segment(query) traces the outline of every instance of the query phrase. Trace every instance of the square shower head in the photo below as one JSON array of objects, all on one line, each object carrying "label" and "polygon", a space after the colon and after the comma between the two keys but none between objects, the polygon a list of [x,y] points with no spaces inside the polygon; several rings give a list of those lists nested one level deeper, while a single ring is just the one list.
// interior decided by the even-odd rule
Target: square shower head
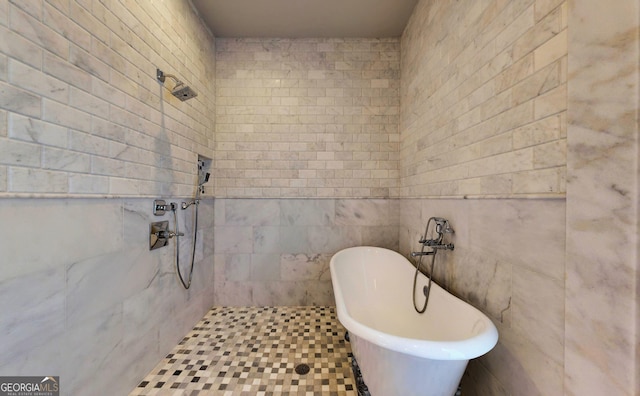
[{"label": "square shower head", "polygon": [[189,99],[193,98],[197,96],[197,93],[190,88],[189,86],[185,85],[179,85],[170,92],[176,97],[182,101],[185,101]]}]

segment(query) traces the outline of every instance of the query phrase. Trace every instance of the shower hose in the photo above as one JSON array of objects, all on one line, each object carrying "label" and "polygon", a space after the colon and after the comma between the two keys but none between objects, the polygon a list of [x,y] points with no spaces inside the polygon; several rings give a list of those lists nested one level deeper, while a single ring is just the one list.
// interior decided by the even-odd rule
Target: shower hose
[{"label": "shower hose", "polygon": [[191,262],[187,281],[185,281],[181,271],[180,262],[180,243],[179,236],[180,236],[178,224],[177,209],[176,207],[172,207],[174,218],[176,241],[175,245],[176,247],[176,272],[180,282],[185,289],[189,289],[191,285],[194,267],[196,245],[197,241],[198,213],[200,188],[198,185],[194,201],[195,210],[193,230],[193,240],[191,252]]},{"label": "shower hose", "polygon": [[[422,259],[424,255],[425,246],[423,243],[422,246],[421,251],[414,275],[412,292],[413,296],[413,302],[414,308],[417,313],[421,314],[425,312],[428,304],[433,274],[436,252],[438,251],[434,249],[431,255],[432,258],[430,271],[429,276],[428,284],[426,287],[426,292],[424,293],[426,298],[423,306],[419,309],[416,299],[416,294],[417,278],[421,268],[422,264]],[[427,238],[429,226],[433,218],[430,218],[427,223],[423,239],[424,240],[428,239]]]}]

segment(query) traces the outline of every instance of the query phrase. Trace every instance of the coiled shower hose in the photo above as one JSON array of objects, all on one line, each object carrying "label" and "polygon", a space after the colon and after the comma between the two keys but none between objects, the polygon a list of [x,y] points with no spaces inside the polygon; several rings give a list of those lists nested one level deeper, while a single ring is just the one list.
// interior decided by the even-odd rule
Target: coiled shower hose
[{"label": "coiled shower hose", "polygon": [[176,272],[179,280],[185,289],[189,289],[191,285],[194,267],[196,245],[197,241],[198,219],[199,196],[200,186],[198,186],[194,200],[195,212],[194,221],[193,240],[191,254],[191,260],[188,278],[188,281],[185,281],[180,268],[180,250],[179,246],[180,244],[179,237],[180,235],[178,231],[179,229],[178,225],[177,208],[173,205],[172,209],[174,217],[176,240],[175,247],[176,245]]},{"label": "coiled shower hose", "polygon": [[[429,279],[425,295],[426,298],[424,304],[421,309],[418,306],[416,300],[416,293],[417,279],[422,263],[422,259],[424,255],[425,245],[423,242],[419,258],[414,275],[412,292],[414,309],[420,314],[425,313],[429,299],[434,268],[435,258],[437,250],[433,248],[433,251],[430,255],[432,256],[431,269],[430,267]],[[421,240],[426,240],[428,234],[429,226],[433,218],[430,218],[427,223],[425,230],[424,236]]]}]

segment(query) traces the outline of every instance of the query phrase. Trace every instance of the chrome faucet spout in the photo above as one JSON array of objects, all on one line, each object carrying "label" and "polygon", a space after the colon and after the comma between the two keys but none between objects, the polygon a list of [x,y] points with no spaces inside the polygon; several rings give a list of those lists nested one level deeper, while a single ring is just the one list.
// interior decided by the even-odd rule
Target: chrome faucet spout
[{"label": "chrome faucet spout", "polygon": [[442,238],[437,238],[439,239],[434,239],[422,240],[421,243],[426,247],[432,247],[436,246],[441,245],[442,241]]},{"label": "chrome faucet spout", "polygon": [[199,204],[199,200],[195,199],[196,200],[192,200],[187,203],[188,202],[182,202],[181,205],[181,209],[186,209],[190,206],[196,204],[194,205],[198,205]]},{"label": "chrome faucet spout", "polygon": [[452,243],[448,243],[450,244],[442,244],[430,246],[431,248],[435,250],[439,249],[444,250],[454,250],[454,244]]}]

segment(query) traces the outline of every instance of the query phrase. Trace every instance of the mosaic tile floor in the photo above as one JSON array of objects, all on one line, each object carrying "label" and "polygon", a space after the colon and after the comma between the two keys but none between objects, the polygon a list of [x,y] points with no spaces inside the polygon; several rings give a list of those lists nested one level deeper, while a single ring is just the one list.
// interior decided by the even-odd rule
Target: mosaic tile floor
[{"label": "mosaic tile floor", "polygon": [[[178,395],[182,396],[205,395],[235,396],[242,395],[298,395],[353,396],[358,395],[351,372],[349,344],[343,339],[345,331],[338,321],[333,307],[214,307],[174,349],[133,391],[129,396],[154,395]],[[311,370],[306,374],[296,374],[296,366],[307,364]]]}]

